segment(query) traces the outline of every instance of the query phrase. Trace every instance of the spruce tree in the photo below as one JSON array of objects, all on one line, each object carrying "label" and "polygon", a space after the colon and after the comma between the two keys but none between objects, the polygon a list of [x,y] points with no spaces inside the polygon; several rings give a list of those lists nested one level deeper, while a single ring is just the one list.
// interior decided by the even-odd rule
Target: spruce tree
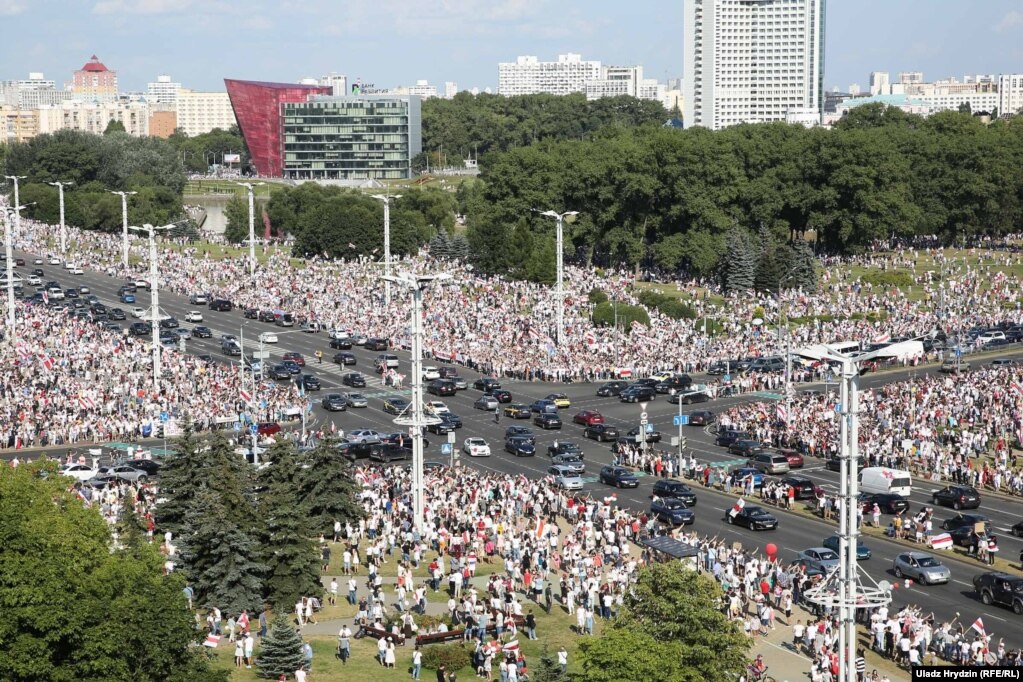
[{"label": "spruce tree", "polygon": [[450,257],[450,245],[447,233],[442,229],[429,241],[430,251],[430,255],[439,259],[445,259]]},{"label": "spruce tree", "polygon": [[185,515],[192,506],[203,479],[200,473],[203,469],[205,442],[197,437],[190,422],[186,422],[181,437],[176,439],[171,454],[166,457],[160,472],[160,497],[165,499],[156,507],[155,516],[158,529],[162,532],[171,531],[175,536],[179,534],[183,527]]},{"label": "spruce tree", "polygon": [[563,682],[567,679],[567,675],[563,674],[560,667],[557,662],[555,657],[550,654],[548,644],[545,640],[545,642],[537,663],[532,669],[530,679],[534,682]]},{"label": "spruce tree", "polygon": [[463,262],[468,262],[470,255],[470,250],[469,243],[464,234],[459,234],[452,237],[450,241],[450,249],[451,257],[459,260]]},{"label": "spruce tree", "polygon": [[331,533],[335,519],[344,522],[357,519],[360,511],[356,501],[357,487],[353,478],[351,462],[338,455],[333,439],[328,439],[321,442],[312,450],[302,456],[299,461],[299,501],[311,523],[313,532]]},{"label": "spruce tree", "polygon": [[252,474],[243,457],[235,453],[234,448],[223,433],[218,431],[213,434],[209,441],[208,447],[204,450],[203,467],[199,475],[201,483],[210,490],[216,493],[223,504],[226,515],[247,533],[252,532],[258,524],[254,522],[254,506],[246,493],[252,485]]},{"label": "spruce tree", "polygon": [[261,677],[269,679],[276,679],[283,674],[290,678],[294,672],[304,666],[305,662],[302,650],[303,644],[302,638],[287,618],[288,610],[282,610],[275,616],[268,634],[261,642],[259,654],[255,662]]},{"label": "spruce tree", "polygon": [[725,290],[729,292],[747,291],[753,288],[756,272],[757,255],[755,247],[750,236],[746,230],[738,226],[734,226],[729,232],[727,239],[726,253],[722,261],[722,279]]}]

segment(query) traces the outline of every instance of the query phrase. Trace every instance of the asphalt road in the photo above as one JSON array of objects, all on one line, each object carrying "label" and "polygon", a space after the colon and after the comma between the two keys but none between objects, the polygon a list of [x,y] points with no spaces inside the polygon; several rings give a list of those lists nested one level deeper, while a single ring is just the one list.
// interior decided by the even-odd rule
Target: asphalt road
[{"label": "asphalt road", "polygon": [[[582,445],[587,465],[585,490],[600,498],[616,492],[620,501],[636,511],[648,508],[652,479],[644,476],[638,489],[616,491],[595,481],[600,465],[611,462],[610,446],[581,438],[582,427],[571,424],[571,415],[582,409],[597,409],[608,422],[626,430],[639,425],[641,406],[595,396],[597,385],[582,383],[557,385],[533,382],[503,381],[516,402],[529,403],[556,391],[570,397],[571,407],[561,411],[567,423],[561,431],[543,431],[527,422],[503,418],[496,424],[492,413],[475,410],[471,404],[481,393],[470,386],[479,375],[458,367],[471,388],[443,401],[465,421],[458,433],[458,445],[467,437],[483,437],[490,443],[493,455],[487,458],[460,457],[460,464],[487,470],[538,477],[547,474],[546,447],[556,439],[573,441]],[[232,361],[221,353],[219,337],[224,334],[239,336],[244,325],[247,354],[256,348],[249,343],[262,331],[276,331],[280,343],[264,346],[271,353],[271,364],[289,350],[304,354],[308,372],[319,377],[324,386],[320,394],[348,390],[340,384],[341,375],[353,368],[339,368],[328,361],[333,355],[326,333],[310,334],[244,319],[241,309],[226,313],[211,312],[204,306],[190,306],[187,297],[162,291],[161,308],[189,328],[195,325],[183,321],[188,310],[201,310],[205,324],[214,331],[214,339],[191,339],[187,343],[189,353],[208,353],[225,362]],[[973,593],[971,578],[985,569],[979,564],[942,555],[952,571],[953,582],[944,586],[900,588],[894,594],[896,605],[912,602],[944,619],[959,613],[966,623],[981,615],[988,629],[1013,647],[1023,645],[1023,620],[1004,608],[983,606]],[[768,541],[777,545],[782,558],[790,558],[835,532],[836,525],[779,511],[780,527],[774,532],[756,533],[724,523],[725,510],[733,504],[735,497],[696,486],[699,497],[694,528],[699,533],[762,548]],[[328,429],[331,421],[340,429],[370,428],[388,432],[401,430],[382,409],[383,397],[400,393],[407,397],[411,392],[386,389],[373,371],[372,360],[378,353],[354,347],[358,362],[354,369],[366,375],[368,387],[359,391],[369,398],[369,408],[329,414],[320,407],[317,393],[308,394],[315,402],[312,424]],[[19,269],[23,277],[34,267],[44,268],[43,282],[55,278],[65,288],[86,284],[107,305],[130,311],[132,305],[149,306],[149,294],[140,288],[136,304],[120,304],[116,292],[123,282],[94,272],[74,277],[58,266],[32,265],[32,254],[26,256],[28,265]],[[1002,556],[1016,561],[1023,542],[1009,536],[1005,529],[1023,518],[1023,504],[987,498],[979,511],[989,516],[1000,535]],[[867,539],[874,556],[860,566],[876,580],[895,580],[890,571],[893,556],[905,546],[885,539]],[[519,459],[503,451],[503,429],[512,424],[529,425],[537,436],[537,456]],[[713,444],[713,436],[700,427],[683,427],[690,450],[699,459],[712,462],[737,459]],[[648,420],[665,438],[664,446],[678,431],[671,421],[679,409],[660,396],[647,405]],[[824,469],[821,460],[808,459],[802,472],[824,487],[837,490],[838,474]],[[906,378],[908,370],[863,377],[862,388]],[[930,502],[929,491],[938,487],[917,481],[912,498],[912,510]],[[762,398],[748,396],[722,399],[683,410],[710,409],[717,412],[740,401]],[[429,434],[426,460],[447,461],[439,452],[446,437]],[[409,358],[406,352],[393,351],[401,358],[401,373],[409,374]],[[938,520],[953,516],[953,510],[937,508]],[[324,352],[325,362],[316,365],[314,351]],[[1006,356],[1023,354],[1009,351]]]}]

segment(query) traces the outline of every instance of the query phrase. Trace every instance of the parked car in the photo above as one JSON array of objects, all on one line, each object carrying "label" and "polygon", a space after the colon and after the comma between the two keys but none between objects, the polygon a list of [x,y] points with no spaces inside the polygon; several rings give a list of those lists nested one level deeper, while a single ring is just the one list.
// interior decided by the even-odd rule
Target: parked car
[{"label": "parked car", "polygon": [[650,508],[651,515],[663,522],[672,525],[689,525],[695,523],[695,514],[682,500],[675,498],[656,498],[651,501]]},{"label": "parked car", "polygon": [[980,495],[976,489],[970,486],[956,485],[952,485],[943,488],[932,493],[932,503],[937,506],[950,506],[957,511],[963,509],[977,509],[981,504],[981,500]]},{"label": "parked car", "polygon": [[656,398],[656,392],[653,387],[647,386],[639,386],[633,385],[623,391],[618,395],[621,402],[633,403],[654,401]]},{"label": "parked car", "polygon": [[786,456],[790,469],[796,469],[803,468],[805,463],[802,455],[796,450],[789,448],[779,448],[776,453]]},{"label": "parked car", "polygon": [[442,379],[437,379],[427,384],[427,392],[439,396],[451,396],[455,395],[457,390],[453,381]]},{"label": "parked car", "polygon": [[868,515],[872,513],[873,505],[876,503],[882,513],[889,514],[894,514],[908,511],[910,506],[908,499],[899,495],[888,493],[861,493],[859,498],[863,508],[864,515]]},{"label": "parked car", "polygon": [[986,572],[974,576],[973,585],[981,600],[986,605],[996,604],[1010,608],[1018,615],[1023,615],[1023,577],[1016,576],[1001,572]]},{"label": "parked car", "polygon": [[617,380],[606,382],[599,387],[596,393],[597,396],[604,397],[609,397],[618,396],[623,390],[627,388],[629,384],[625,381]]},{"label": "parked car", "polygon": [[[775,452],[769,452],[761,451],[759,452],[754,452],[752,457],[748,461],[748,465],[763,473],[773,475],[789,473],[790,469],[788,459],[785,455]],[[746,441],[739,441],[740,444]]]},{"label": "parked car", "polygon": [[745,439],[733,442],[728,448],[728,452],[730,453],[749,458],[760,451],[764,448],[763,444],[758,441]]},{"label": "parked car", "polygon": [[897,554],[893,560],[893,572],[897,578],[908,577],[923,585],[929,585],[949,583],[951,575],[950,570],[935,557],[927,553],[911,551]]},{"label": "parked car", "polygon": [[355,372],[351,373],[348,373],[342,376],[342,384],[346,386],[361,388],[366,387],[366,379],[362,374]]},{"label": "parked car", "polygon": [[710,398],[709,394],[701,390],[686,390],[688,391],[677,392],[669,396],[668,402],[672,404],[682,404],[687,405],[708,402]]},{"label": "parked car", "polygon": [[92,478],[97,474],[97,470],[85,464],[69,464],[60,469],[61,474],[83,482]]},{"label": "parked car", "polygon": [[970,529],[974,528],[979,523],[989,524],[989,519],[983,514],[958,514],[954,517],[943,521],[941,525],[942,529],[948,531],[952,531],[964,527]]},{"label": "parked car", "polygon": [[714,412],[707,410],[702,410],[689,413],[689,426],[704,426],[712,424],[716,421],[716,416]]},{"label": "parked car", "polygon": [[512,395],[511,392],[505,389],[498,388],[490,391],[490,395],[494,397],[498,402],[502,404],[511,403],[512,399]]},{"label": "parked car", "polygon": [[[862,538],[857,538],[857,560],[867,560],[871,558],[872,553],[870,549],[864,544]],[[840,549],[840,539],[838,535],[833,535],[826,538],[821,542],[823,546],[837,553]]]},{"label": "parked car", "polygon": [[397,415],[406,411],[410,405],[410,401],[404,398],[395,396],[389,396],[383,400],[383,410],[385,413]]},{"label": "parked car", "polygon": [[528,440],[523,438],[510,438],[505,441],[505,451],[518,457],[530,457],[535,455],[536,450],[535,445]]},{"label": "parked car", "polygon": [[746,505],[734,514],[730,513],[735,509],[726,511],[726,522],[733,525],[740,525],[748,528],[751,530],[772,530],[777,528],[778,524],[778,520],[770,513],[766,510],[758,506]]},{"label": "parked car", "polygon": [[486,393],[496,389],[501,389],[501,384],[496,379],[489,377],[481,377],[475,381],[473,385],[477,390],[480,390]]},{"label": "parked car", "polygon": [[715,445],[729,447],[738,440],[748,440],[749,436],[746,432],[731,429],[727,429],[718,433],[715,440]]},{"label": "parked car", "polygon": [[146,482],[149,476],[147,472],[141,469],[124,464],[102,467],[97,470],[95,478],[102,480],[119,480],[128,482],[141,484]]},{"label": "parked car", "polygon": [[754,488],[762,488],[764,481],[764,474],[755,468],[749,467],[740,467],[732,471],[732,475],[738,483],[744,485],[747,478],[751,478],[753,483]]},{"label": "parked car", "polygon": [[953,374],[969,371],[970,367],[970,363],[955,358],[951,358],[944,361],[940,367],[939,372]]},{"label": "parked car", "polygon": [[636,488],[639,484],[639,479],[631,470],[623,467],[609,465],[601,468],[599,475],[599,482],[621,488]]},{"label": "parked car", "polygon": [[572,421],[576,424],[580,424],[584,426],[589,426],[595,424],[599,424],[604,423],[604,418],[597,410],[583,410],[573,416]]},{"label": "parked car", "polygon": [[357,429],[347,433],[347,439],[352,442],[374,443],[381,442],[381,435],[378,431],[370,429]]},{"label": "parked car", "polygon": [[347,402],[342,394],[332,393],[324,396],[321,401],[321,406],[328,411],[345,411],[347,408]]},{"label": "parked car", "polygon": [[782,485],[794,488],[796,500],[815,499],[820,488],[813,483],[812,480],[804,476],[787,475],[779,481]]}]

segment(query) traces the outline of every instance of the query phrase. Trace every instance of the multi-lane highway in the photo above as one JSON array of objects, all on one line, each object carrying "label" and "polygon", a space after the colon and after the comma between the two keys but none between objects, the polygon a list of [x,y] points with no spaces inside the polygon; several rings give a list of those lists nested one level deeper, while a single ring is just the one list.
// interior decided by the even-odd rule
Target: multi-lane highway
[{"label": "multi-lane highway", "polygon": [[[276,331],[280,342],[265,345],[272,363],[288,351],[303,353],[307,371],[322,380],[322,392],[309,394],[314,401],[313,423],[328,429],[331,422],[343,430],[370,428],[387,432],[401,430],[382,409],[384,397],[401,393],[407,398],[410,390],[399,392],[384,387],[372,367],[376,353],[355,346],[356,367],[340,368],[329,361],[333,354],[326,333],[309,334],[244,318],[241,310],[222,313],[189,304],[187,296],[161,291],[161,308],[190,328],[196,325],[183,322],[188,311],[200,309],[215,338],[187,340],[188,352],[207,353],[224,362],[238,361],[221,354],[220,337],[224,334],[242,335],[243,326],[247,355],[261,331]],[[555,391],[571,398],[571,407],[562,411],[566,424],[561,430],[543,431],[527,422],[503,418],[496,424],[492,413],[473,409],[473,403],[480,393],[471,387],[478,374],[458,368],[471,388],[443,401],[463,419],[464,427],[457,432],[459,446],[466,437],[483,437],[489,441],[493,455],[487,458],[460,457],[460,464],[487,470],[538,477],[547,474],[546,448],[556,440],[571,440],[583,446],[587,468],[586,490],[602,498],[614,490],[595,481],[598,469],[611,461],[610,446],[582,438],[582,427],[571,424],[571,415],[582,409],[598,409],[608,422],[626,431],[639,424],[641,406],[595,396],[598,384],[551,384],[535,382],[502,381],[516,402],[530,403]],[[945,620],[961,613],[960,620],[968,622],[981,615],[988,629],[1012,646],[1023,646],[1023,619],[1000,607],[984,607],[973,593],[971,578],[986,569],[977,562],[953,558],[950,553],[940,553],[952,571],[952,582],[945,586],[899,588],[894,594],[896,604],[913,603]],[[736,498],[696,485],[698,496],[694,529],[702,535],[740,542],[748,548],[762,549],[768,541],[777,545],[782,558],[790,558],[835,532],[835,524],[779,511],[780,529],[767,533],[755,533],[724,523],[724,510],[732,505]],[[117,291],[123,282],[93,271],[75,277],[58,266],[32,264],[36,254],[19,254],[27,259],[27,266],[18,269],[23,276],[36,266],[44,269],[43,281],[57,279],[64,288],[86,285],[106,304],[129,311],[132,306],[119,303]],[[1023,518],[1023,503],[986,495],[979,512],[988,516],[1000,538],[1001,557],[1017,561],[1023,541],[1009,536],[1007,529]],[[368,408],[331,413],[320,408],[319,396],[329,392],[351,390],[341,386],[341,374],[355,370],[365,374],[369,386],[360,391],[370,399]],[[895,580],[890,572],[893,555],[907,547],[889,540],[871,538],[866,541],[874,556],[860,566],[875,579]],[[503,429],[512,424],[531,426],[537,438],[537,456],[520,459],[503,451]],[[700,427],[684,427],[689,451],[702,461],[715,462],[736,459],[714,443],[712,434]],[[660,396],[646,407],[650,423],[667,439],[678,432],[671,419],[679,409]],[[652,479],[644,476],[638,489],[616,491],[619,501],[638,512],[649,507]],[[803,473],[828,490],[838,490],[838,474],[824,469],[822,461],[808,458]],[[941,485],[915,481],[911,512],[930,504],[930,491]],[[865,376],[860,384],[865,388],[907,377],[907,371]],[[759,397],[724,398],[691,408],[720,411],[733,404]],[[439,448],[446,438],[430,434],[426,460],[444,461]],[[397,350],[402,373],[409,374],[409,354]],[[936,508],[937,528],[942,520],[956,514],[950,509]],[[149,306],[148,293],[139,288],[137,306]],[[319,349],[324,355],[323,364],[317,364],[313,354]],[[358,320],[352,320],[349,327],[358,330]]]}]

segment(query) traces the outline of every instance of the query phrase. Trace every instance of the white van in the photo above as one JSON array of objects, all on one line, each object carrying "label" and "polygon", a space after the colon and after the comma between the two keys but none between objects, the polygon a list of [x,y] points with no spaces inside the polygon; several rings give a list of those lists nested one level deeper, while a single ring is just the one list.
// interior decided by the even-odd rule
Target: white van
[{"label": "white van", "polygon": [[910,473],[906,471],[884,467],[866,467],[859,473],[859,491],[869,493],[889,493],[905,497],[909,497],[912,491],[912,481]]}]

